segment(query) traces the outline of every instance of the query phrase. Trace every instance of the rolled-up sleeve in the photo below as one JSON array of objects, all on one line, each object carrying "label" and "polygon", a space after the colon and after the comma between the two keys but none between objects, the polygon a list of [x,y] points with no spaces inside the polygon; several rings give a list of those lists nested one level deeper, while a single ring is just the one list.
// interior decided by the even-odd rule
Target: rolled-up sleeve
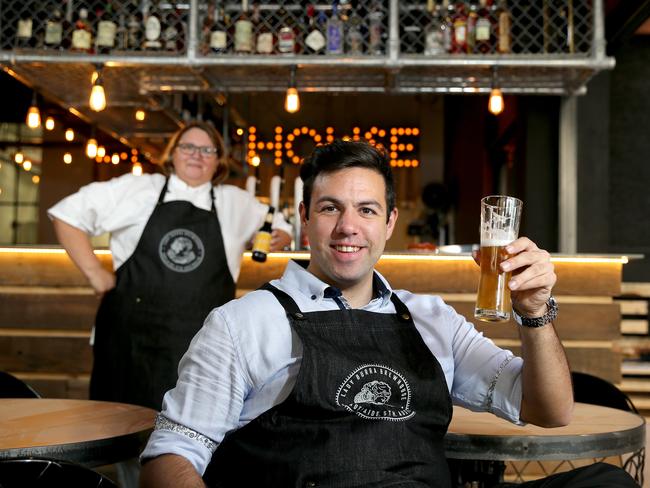
[{"label": "rolled-up sleeve", "polygon": [[179,378],[175,388],[166,393],[161,414],[157,420],[155,428],[141,457],[142,461],[164,454],[177,454],[189,460],[200,474],[204,473],[214,452],[227,433],[237,428],[244,400],[250,388],[248,376],[239,360],[238,346],[230,331],[224,309],[215,309],[207,318],[203,327],[194,338],[179,365]]}]

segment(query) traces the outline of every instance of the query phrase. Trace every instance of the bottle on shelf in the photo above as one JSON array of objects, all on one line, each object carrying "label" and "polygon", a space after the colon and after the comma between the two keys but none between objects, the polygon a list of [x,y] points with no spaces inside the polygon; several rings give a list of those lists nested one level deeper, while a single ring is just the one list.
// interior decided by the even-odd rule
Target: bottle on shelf
[{"label": "bottle on shelf", "polygon": [[467,53],[467,27],[468,17],[464,2],[458,0],[453,6],[452,22],[453,30],[451,52],[455,54],[463,53]]},{"label": "bottle on shelf", "polygon": [[326,39],[324,33],[323,35],[322,27],[325,22],[325,14],[321,10],[317,17],[315,8],[313,4],[309,4],[307,8],[308,25],[307,30],[307,34],[305,37],[305,49],[308,54],[322,54],[326,45]]},{"label": "bottle on shelf", "polygon": [[33,27],[33,21],[31,12],[28,8],[24,8],[21,13],[17,23],[15,45],[18,48],[29,48],[34,46]]},{"label": "bottle on shelf", "polygon": [[277,15],[278,19],[277,29],[277,53],[284,55],[292,55],[300,53],[301,49],[300,49],[302,38],[299,26],[293,14],[286,8],[284,0],[280,1],[280,8]]},{"label": "bottle on shelf", "polygon": [[46,49],[62,49],[63,33],[63,18],[61,10],[59,8],[55,8],[45,24],[45,31],[43,45]]},{"label": "bottle on shelf", "polygon": [[260,10],[260,3],[254,2],[251,20],[253,25],[253,29],[256,37],[255,44],[255,53],[267,55],[274,53],[274,34],[266,21],[262,18]]},{"label": "bottle on shelf", "polygon": [[127,49],[130,50],[137,51],[143,49],[144,39],[144,18],[142,12],[136,6],[136,10],[131,11],[128,17],[127,26]]},{"label": "bottle on shelf", "polygon": [[498,53],[505,54],[511,52],[511,14],[507,6],[506,0],[499,0],[499,5],[496,16],[497,22],[496,49]]},{"label": "bottle on shelf", "polygon": [[108,54],[115,46],[115,42],[117,30],[117,26],[113,19],[114,18],[114,14],[111,2],[107,2],[103,10],[98,10],[96,11],[98,21],[97,26],[97,32],[95,40],[95,49],[98,54]]},{"label": "bottle on shelf", "polygon": [[478,13],[479,7],[476,0],[470,0],[467,15],[467,53],[471,54],[475,52],[476,40],[476,28],[478,20]]},{"label": "bottle on shelf", "polygon": [[203,19],[201,26],[200,36],[199,51],[201,55],[207,55],[210,51],[210,40],[213,27],[215,20],[215,7],[214,3],[210,3],[207,8],[207,12],[205,17]]},{"label": "bottle on shelf", "polygon": [[144,27],[144,38],[143,49],[150,51],[157,51],[161,50],[163,46],[162,41],[162,32],[161,11],[158,0],[153,0],[152,5],[145,4],[143,9]]},{"label": "bottle on shelf", "polygon": [[71,50],[90,53],[92,50],[92,31],[88,17],[88,10],[84,7],[80,7],[72,34]]},{"label": "bottle on shelf", "polygon": [[453,41],[454,33],[452,17],[453,17],[454,11],[453,5],[450,4],[449,0],[443,0],[443,6],[441,11],[442,19],[443,41],[444,51],[451,54]]},{"label": "bottle on shelf", "polygon": [[275,211],[274,207],[270,206],[262,226],[258,231],[254,239],[252,250],[252,260],[259,262],[265,262],[270,249],[272,234],[272,224]]},{"label": "bottle on shelf", "polygon": [[209,46],[212,53],[219,54],[225,54],[228,50],[228,31],[227,20],[224,7],[222,5],[215,9],[215,15],[214,22],[210,36]]},{"label": "bottle on shelf", "polygon": [[346,44],[346,52],[351,55],[362,55],[364,51],[362,27],[363,21],[358,12],[358,2],[352,2],[352,11],[347,21]]},{"label": "bottle on shelf", "polygon": [[330,17],[327,19],[326,28],[326,34],[327,41],[326,50],[326,54],[331,55],[339,55],[344,53],[344,40],[343,23],[338,12],[338,0],[334,0],[332,3],[332,9]]},{"label": "bottle on shelf", "polygon": [[253,24],[250,18],[248,10],[248,0],[242,0],[241,5],[241,9],[237,18],[234,23],[234,52],[242,54],[251,54],[254,48],[254,37]]},{"label": "bottle on shelf", "polygon": [[444,44],[445,26],[441,12],[440,5],[436,5],[434,0],[427,0],[428,22],[425,28],[424,35],[424,54],[428,56],[434,56],[446,53]]},{"label": "bottle on shelf", "polygon": [[183,51],[185,47],[185,25],[180,10],[177,8],[166,13],[165,18],[165,25],[162,32],[163,46],[164,50],[171,53],[178,53]]},{"label": "bottle on shelf", "polygon": [[376,55],[384,55],[384,14],[382,2],[378,0],[373,0],[368,14],[368,40],[369,44],[368,49],[369,54]]},{"label": "bottle on shelf", "polygon": [[493,52],[494,42],[494,35],[493,34],[495,30],[494,21],[488,4],[488,0],[480,0],[479,8],[477,13],[475,33],[475,38],[474,53],[487,54]]}]

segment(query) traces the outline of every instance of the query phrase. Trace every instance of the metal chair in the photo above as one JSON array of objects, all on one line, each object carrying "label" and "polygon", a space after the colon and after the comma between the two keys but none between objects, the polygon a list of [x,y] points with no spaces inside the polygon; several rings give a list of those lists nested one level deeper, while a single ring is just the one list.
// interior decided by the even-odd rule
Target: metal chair
[{"label": "metal chair", "polygon": [[76,488],[118,488],[116,484],[106,477],[84,466],[70,462],[43,458],[21,458],[19,459],[6,459],[0,460],[0,488],[57,488],[61,487]]},{"label": "metal chair", "polygon": [[40,394],[34,390],[31,386],[7,372],[0,371],[0,398],[41,398]]}]

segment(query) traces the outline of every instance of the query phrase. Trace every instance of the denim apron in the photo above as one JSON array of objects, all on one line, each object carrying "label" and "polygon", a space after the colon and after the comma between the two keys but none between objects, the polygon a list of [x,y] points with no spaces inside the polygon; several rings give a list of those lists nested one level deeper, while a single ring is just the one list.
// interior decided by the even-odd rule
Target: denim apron
[{"label": "denim apron", "polygon": [[273,293],[285,309],[291,326],[302,342],[303,358],[294,388],[286,400],[226,437],[217,449],[204,477],[209,486],[230,488],[248,486],[281,487],[426,487],[449,488],[451,483],[442,441],[452,416],[452,406],[445,378],[439,363],[426,346],[416,328],[408,309],[394,293],[391,297],[397,313],[385,314],[352,309],[301,313],[293,298],[269,284],[261,287]]},{"label": "denim apron", "polygon": [[168,183],[167,179],[134,253],[116,272],[116,287],[105,294],[97,312],[94,348],[94,361],[90,387],[90,399],[132,403],[160,410],[164,393],[176,384],[178,363],[196,333],[211,310],[235,297],[235,284],[229,270],[212,189],[210,211],[198,208],[186,201],[163,202]]}]

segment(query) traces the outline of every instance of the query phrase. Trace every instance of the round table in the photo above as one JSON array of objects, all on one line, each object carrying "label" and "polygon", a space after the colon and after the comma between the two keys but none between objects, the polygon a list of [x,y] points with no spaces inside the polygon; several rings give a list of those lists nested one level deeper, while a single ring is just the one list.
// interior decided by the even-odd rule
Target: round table
[{"label": "round table", "polygon": [[156,411],[143,407],[119,403],[83,400],[28,398],[30,399],[0,399],[0,458],[43,457],[71,461],[91,467],[111,464],[138,456],[153,428]]}]

